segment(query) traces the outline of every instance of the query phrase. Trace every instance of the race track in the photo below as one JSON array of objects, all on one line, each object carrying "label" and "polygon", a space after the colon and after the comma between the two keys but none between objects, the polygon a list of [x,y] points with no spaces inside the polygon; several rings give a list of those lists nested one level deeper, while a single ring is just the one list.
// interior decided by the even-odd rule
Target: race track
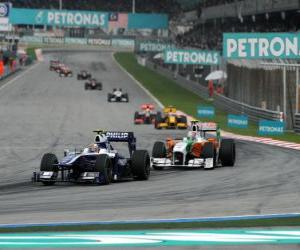
[{"label": "race track", "polygon": [[[221,168],[210,171],[199,170],[189,171],[166,170],[161,172],[153,171],[150,180],[146,182],[129,182],[117,183],[107,186],[79,185],[57,185],[50,187],[30,183],[31,172],[38,168],[42,154],[46,152],[55,152],[61,157],[64,148],[71,146],[79,147],[90,143],[93,139],[92,130],[96,128],[134,131],[138,140],[137,147],[151,150],[153,142],[175,133],[175,131],[155,131],[152,126],[133,126],[133,114],[143,102],[153,102],[115,63],[110,52],[67,52],[69,53],[46,54],[44,62],[34,66],[20,78],[0,89],[0,150],[0,223],[23,223],[46,222],[78,221],[117,220],[159,218],[194,217],[297,212],[300,205],[300,183],[299,152],[287,150],[255,143],[237,142],[237,165],[233,168]],[[59,78],[57,74],[48,70],[48,59],[57,57],[62,59],[75,70],[88,69],[103,82],[104,87],[103,91],[84,91],[84,82],[80,82],[73,78]],[[129,93],[130,102],[126,104],[107,103],[107,93],[114,87],[121,87]]]}]

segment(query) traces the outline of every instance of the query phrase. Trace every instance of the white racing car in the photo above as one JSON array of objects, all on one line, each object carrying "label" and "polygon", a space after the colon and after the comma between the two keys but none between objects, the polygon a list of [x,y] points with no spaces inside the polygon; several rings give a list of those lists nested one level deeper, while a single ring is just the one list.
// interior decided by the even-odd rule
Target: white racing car
[{"label": "white racing car", "polygon": [[[182,139],[174,139],[168,138],[166,143],[159,141],[155,142],[152,152],[151,164],[154,169],[159,170],[163,169],[165,167],[178,167],[197,168],[212,169],[218,166],[234,166],[235,162],[235,143],[233,139],[221,139],[218,126],[214,123],[200,123],[197,121],[192,121],[191,124],[192,129],[188,132],[188,136]],[[207,132],[215,132],[217,136],[208,135]]]},{"label": "white racing car", "polygon": [[108,93],[108,102],[129,102],[128,94],[127,93],[123,93],[122,89],[120,87],[119,90],[115,89],[114,88],[112,93]]}]

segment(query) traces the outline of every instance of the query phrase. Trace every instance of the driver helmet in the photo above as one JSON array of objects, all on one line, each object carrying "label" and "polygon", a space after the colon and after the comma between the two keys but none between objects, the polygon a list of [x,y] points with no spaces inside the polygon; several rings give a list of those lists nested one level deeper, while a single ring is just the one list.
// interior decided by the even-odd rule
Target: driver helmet
[{"label": "driver helmet", "polygon": [[197,132],[195,131],[189,131],[188,134],[188,138],[192,140],[195,140],[197,136]]},{"label": "driver helmet", "polygon": [[100,134],[96,136],[95,139],[95,145],[96,143],[100,150],[101,149],[107,149],[108,140],[106,136],[107,135],[101,134]]}]

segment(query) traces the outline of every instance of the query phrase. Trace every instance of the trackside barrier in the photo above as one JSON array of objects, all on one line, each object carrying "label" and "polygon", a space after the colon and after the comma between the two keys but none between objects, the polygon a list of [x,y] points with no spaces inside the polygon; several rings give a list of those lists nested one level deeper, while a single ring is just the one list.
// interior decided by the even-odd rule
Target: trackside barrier
[{"label": "trackside barrier", "polygon": [[5,66],[4,74],[1,76],[0,77],[0,81],[6,78],[14,73],[18,72],[21,68],[20,67],[17,63],[15,70],[10,70],[8,66]]},{"label": "trackside barrier", "polygon": [[299,113],[295,115],[295,127],[294,125],[295,131],[296,133],[300,133],[300,114]]},{"label": "trackside barrier", "polygon": [[[235,100],[231,99],[219,94],[214,94],[214,105],[218,108],[228,113],[235,114],[239,114],[248,115],[250,121],[258,122],[260,119],[271,120],[279,120],[280,116],[280,112],[264,109],[248,105]],[[179,75],[177,75],[175,79],[174,72],[167,68],[164,68],[147,60],[146,66],[151,69],[169,78],[174,80],[177,84],[195,93],[199,96],[204,99],[208,99],[208,89],[202,85],[196,82],[187,79]]]}]

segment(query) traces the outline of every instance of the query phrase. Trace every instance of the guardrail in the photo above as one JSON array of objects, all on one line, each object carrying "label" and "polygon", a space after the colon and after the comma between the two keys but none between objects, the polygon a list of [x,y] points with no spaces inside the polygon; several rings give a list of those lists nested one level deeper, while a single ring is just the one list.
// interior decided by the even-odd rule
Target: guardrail
[{"label": "guardrail", "polygon": [[300,113],[296,113],[298,114],[295,114],[295,122],[294,129],[296,133],[300,133]]},{"label": "guardrail", "polygon": [[[219,94],[214,94],[214,105],[218,108],[226,112],[234,114],[244,114],[249,116],[249,120],[256,122],[260,119],[273,120],[279,120],[280,112],[264,109],[248,105],[226,97]],[[208,99],[208,89],[202,85],[196,82],[187,79],[179,75],[176,76],[172,71],[167,68],[164,68],[148,60],[147,59],[146,66],[167,77],[172,79],[179,85],[195,93],[199,96],[204,99]],[[300,125],[300,114],[299,116],[299,127]]]}]

